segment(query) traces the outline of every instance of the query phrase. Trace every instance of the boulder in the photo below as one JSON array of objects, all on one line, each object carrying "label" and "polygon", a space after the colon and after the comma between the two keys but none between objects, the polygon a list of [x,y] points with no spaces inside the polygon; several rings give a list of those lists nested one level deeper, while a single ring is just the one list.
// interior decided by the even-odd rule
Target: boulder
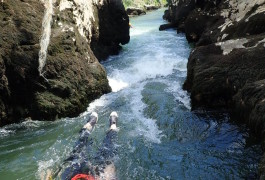
[{"label": "boulder", "polygon": [[147,11],[156,10],[160,8],[160,6],[152,5],[144,5],[144,7]]},{"label": "boulder", "polygon": [[193,107],[230,107],[233,103],[233,96],[249,81],[257,81],[265,79],[265,63],[262,59],[264,52],[264,48],[263,35],[248,39],[244,38],[235,40],[228,40],[223,42],[211,44],[206,46],[201,46],[194,49],[189,57],[187,78],[184,84],[184,88],[191,92],[191,98]]},{"label": "boulder", "polygon": [[[84,111],[90,102],[103,94],[111,91],[108,82],[105,70],[97,59],[104,60],[108,55],[118,53],[121,44],[125,44],[129,42],[129,19],[126,13],[121,0],[113,1],[104,0],[100,3],[92,1],[86,1],[85,5],[77,1],[60,0],[53,1],[52,5],[46,4],[51,1],[24,0],[22,1],[13,0],[5,1],[0,4],[0,68],[0,126],[11,123],[18,122],[28,117],[40,120],[52,120],[63,117],[73,117]],[[41,53],[47,56],[44,61],[40,61],[40,51],[43,48],[45,53]],[[41,62],[45,62],[43,68],[40,68]],[[46,8],[53,6],[51,9]]]},{"label": "boulder", "polygon": [[203,11],[201,9],[197,8],[193,10],[192,10],[186,18],[182,25],[185,27],[179,27],[185,34],[188,41],[189,42],[195,42],[199,41],[202,35],[205,31],[208,31],[208,27],[212,27],[215,23],[221,19],[221,17],[213,12],[212,13]]},{"label": "boulder", "polygon": [[[190,0],[178,0],[169,2],[169,9],[165,12],[164,17],[180,31],[185,32],[187,40],[194,43],[194,48],[191,53],[188,62],[187,78],[183,86],[187,90],[191,93],[192,108],[226,108],[231,112],[232,118],[248,125],[253,132],[264,142],[265,120],[263,113],[265,109],[264,99],[265,61],[264,62],[265,54],[265,13],[264,15],[265,2],[257,0],[250,1],[224,0],[204,0],[200,1]],[[265,176],[264,160],[263,160],[260,167],[260,176],[263,180]]]},{"label": "boulder", "polygon": [[265,179],[265,155],[263,155],[263,157],[259,167],[259,172],[260,178],[258,179],[262,179],[260,180]]},{"label": "boulder", "polygon": [[195,9],[195,4],[194,0],[190,1],[177,1],[174,3],[175,2],[171,2],[169,5],[168,13],[166,10],[165,12],[165,16],[164,16],[166,19],[177,27],[181,26],[184,22],[187,17],[191,11]]},{"label": "boulder", "polygon": [[233,114],[237,116],[240,116],[240,119],[245,121],[250,126],[252,130],[258,134],[259,132],[260,137],[264,137],[265,133],[265,120],[264,122],[265,116],[264,112],[265,110],[265,77],[263,80],[248,82],[239,90],[233,98],[234,106],[233,110]]},{"label": "boulder", "polygon": [[166,30],[172,28],[174,28],[174,25],[169,23],[170,24],[166,24],[160,25],[159,30],[160,31]]},{"label": "boulder", "polygon": [[169,10],[165,10],[164,12],[163,19],[166,20],[171,21],[170,18]]},{"label": "boulder", "polygon": [[97,7],[98,21],[94,27],[98,27],[99,30],[94,29],[91,44],[91,48],[96,57],[100,60],[106,60],[109,55],[117,55],[121,49],[121,45],[127,44],[130,40],[129,31],[129,18],[127,14],[123,5],[122,0],[116,0],[114,1],[105,1],[105,5]]},{"label": "boulder", "polygon": [[127,14],[131,16],[135,16],[142,15],[146,14],[146,11],[144,9],[133,7],[128,7],[126,10]]},{"label": "boulder", "polygon": [[[193,107],[198,107],[202,106],[209,107],[228,107],[234,109],[235,99],[233,99],[234,95],[249,81],[258,81],[264,79],[264,65],[262,60],[264,48],[264,35],[265,31],[264,26],[264,15],[263,11],[265,4],[259,1],[254,1],[248,4],[241,2],[221,0],[217,1],[178,1],[170,4],[169,9],[166,13],[172,24],[176,26],[179,31],[185,31],[188,42],[195,42],[196,45],[189,58],[187,79],[183,87],[191,92],[191,96]],[[228,14],[232,12],[235,14]]]}]

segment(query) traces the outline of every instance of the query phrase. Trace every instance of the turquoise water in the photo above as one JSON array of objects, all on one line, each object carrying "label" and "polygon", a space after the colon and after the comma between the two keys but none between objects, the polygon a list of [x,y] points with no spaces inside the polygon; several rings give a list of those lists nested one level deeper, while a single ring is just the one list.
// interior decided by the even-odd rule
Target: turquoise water
[{"label": "turquoise water", "polygon": [[165,23],[161,18],[164,11],[158,10],[139,17],[132,18],[131,40],[130,44],[126,45],[118,56],[112,56],[104,63],[113,92],[105,95],[90,104],[86,112],[82,113],[79,117],[62,119],[54,122],[28,121],[20,124],[10,125],[0,129],[0,179],[38,179],[49,170],[55,171],[68,156],[78,136],[78,132],[85,123],[87,118],[92,111],[96,111],[99,115],[99,121],[92,135],[94,142],[90,157],[95,154],[100,146],[108,128],[108,115],[115,110],[119,115],[119,132],[117,145],[119,150],[114,162],[116,167],[116,171],[119,179],[149,179],[153,180],[160,179],[242,179],[256,172],[261,154],[261,148],[253,142],[246,128],[229,122],[229,116],[226,112],[218,111],[199,111],[191,112],[189,95],[181,88],[186,76],[186,66],[190,48],[183,34],[178,34],[173,30],[158,32],[159,24]]}]

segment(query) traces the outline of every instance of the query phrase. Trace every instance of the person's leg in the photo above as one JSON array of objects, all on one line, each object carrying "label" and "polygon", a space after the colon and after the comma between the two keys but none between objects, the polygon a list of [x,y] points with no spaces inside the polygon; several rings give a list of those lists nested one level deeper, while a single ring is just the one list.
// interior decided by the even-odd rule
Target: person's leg
[{"label": "person's leg", "polygon": [[87,122],[80,131],[79,136],[79,138],[75,145],[74,149],[73,150],[72,154],[80,154],[84,148],[85,146],[85,149],[89,149],[89,148],[93,143],[92,139],[89,138],[90,135],[94,128],[94,127],[98,120],[98,116],[96,112],[93,112],[90,116],[88,121]]},{"label": "person's leg", "polygon": [[110,115],[109,120],[110,123],[108,132],[107,133],[102,145],[96,158],[95,158],[98,165],[97,170],[98,171],[97,174],[103,179],[115,179],[115,168],[113,163],[113,159],[114,157],[117,153],[117,149],[116,144],[118,132],[117,123],[118,119],[118,115],[116,112],[112,112]]},{"label": "person's leg", "polygon": [[93,145],[93,140],[89,137],[94,127],[98,120],[98,116],[97,113],[93,112],[90,117],[87,123],[83,127],[80,132],[79,138],[75,145],[71,154],[69,158],[68,158],[63,162],[68,166],[64,171],[61,176],[61,179],[70,179],[75,175],[81,173],[88,173],[89,171],[89,156],[91,148],[92,143]]}]

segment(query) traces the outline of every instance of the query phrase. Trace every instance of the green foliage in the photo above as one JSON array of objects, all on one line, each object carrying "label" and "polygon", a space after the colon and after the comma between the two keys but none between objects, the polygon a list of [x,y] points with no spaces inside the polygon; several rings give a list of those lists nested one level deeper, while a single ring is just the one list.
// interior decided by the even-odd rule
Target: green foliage
[{"label": "green foliage", "polygon": [[123,5],[124,3],[125,8],[132,6],[133,4],[132,0],[123,0]]}]

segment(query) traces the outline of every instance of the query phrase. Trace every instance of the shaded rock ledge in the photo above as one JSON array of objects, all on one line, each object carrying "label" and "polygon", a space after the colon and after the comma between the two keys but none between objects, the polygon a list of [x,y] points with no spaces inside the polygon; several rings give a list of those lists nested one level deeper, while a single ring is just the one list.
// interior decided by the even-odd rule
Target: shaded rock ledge
[{"label": "shaded rock ledge", "polygon": [[156,10],[160,8],[161,8],[161,4],[160,6],[154,5],[143,5],[143,7],[127,7],[126,9],[126,13],[130,16],[134,16],[145,15],[147,11],[151,11]]},{"label": "shaded rock ledge", "polygon": [[126,13],[130,16],[134,16],[145,15],[146,14],[146,10],[142,8],[131,7],[127,7],[129,8],[126,8]]},{"label": "shaded rock ledge", "polygon": [[[129,42],[129,20],[121,0],[110,1],[104,0],[99,0],[87,1],[83,3],[79,0],[51,0],[47,1],[33,0],[9,0],[0,2],[0,115],[0,126],[11,123],[16,122],[28,117],[40,120],[53,120],[62,117],[72,117],[77,115],[87,107],[88,103],[102,95],[111,91],[108,82],[105,71],[98,61],[105,58],[111,54],[117,54],[120,48],[120,44],[125,44]],[[45,47],[45,43],[48,43],[46,63],[42,70],[38,72],[39,64],[39,55],[41,47]],[[44,15],[51,16],[51,22],[44,22]],[[50,24],[50,28],[43,28],[45,23]],[[40,44],[40,37],[45,41]]]},{"label": "shaded rock ledge", "polygon": [[[265,1],[261,0],[243,1],[229,0],[205,0],[201,1],[191,0],[174,0],[169,5],[169,9],[165,12],[164,17],[166,19],[177,28],[179,32],[184,32],[188,41],[194,43],[195,47],[191,53],[188,62],[188,67],[187,78],[183,87],[191,93],[191,98],[193,109],[198,107],[213,108],[228,108],[231,112],[232,117],[238,121],[247,124],[254,133],[261,139],[264,148],[265,126],[265,29]],[[260,178],[265,180],[265,155],[260,166]]]}]

